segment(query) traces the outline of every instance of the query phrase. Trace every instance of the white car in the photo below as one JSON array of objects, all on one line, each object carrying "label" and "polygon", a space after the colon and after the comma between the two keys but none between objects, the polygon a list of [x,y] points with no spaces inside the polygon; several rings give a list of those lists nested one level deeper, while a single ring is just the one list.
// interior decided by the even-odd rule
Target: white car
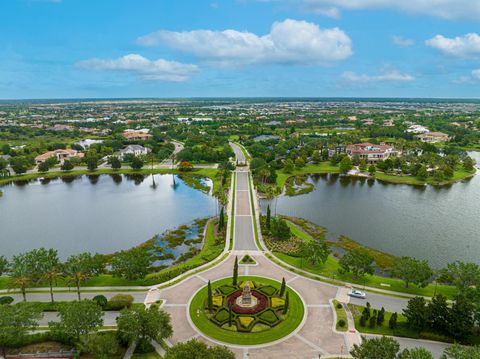
[{"label": "white car", "polygon": [[349,296],[358,298],[365,299],[366,297],[366,293],[358,290],[352,289],[348,292],[348,294]]}]

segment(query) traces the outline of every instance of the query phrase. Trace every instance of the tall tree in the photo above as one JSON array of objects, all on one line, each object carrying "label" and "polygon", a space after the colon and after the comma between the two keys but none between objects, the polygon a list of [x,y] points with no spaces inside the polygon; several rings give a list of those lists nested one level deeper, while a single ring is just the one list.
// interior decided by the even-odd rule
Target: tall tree
[{"label": "tall tree", "polygon": [[129,343],[137,342],[140,346],[145,345],[152,340],[160,341],[169,337],[173,334],[170,315],[164,311],[157,308],[151,307],[147,309],[144,307],[134,307],[136,308],[122,310],[117,320],[118,333],[121,339]]},{"label": "tall tree", "polygon": [[283,276],[280,290],[280,294],[279,292],[280,297],[283,297],[285,293],[286,287],[286,282],[284,277]]},{"label": "tall tree", "polygon": [[422,297],[414,297],[408,301],[407,307],[403,311],[404,315],[407,320],[407,325],[411,328],[419,331],[423,330],[426,326],[428,322],[429,318],[429,311],[424,298]]},{"label": "tall tree", "polygon": [[362,249],[354,249],[349,251],[341,258],[339,262],[342,272],[351,272],[355,278],[362,277],[366,274],[373,274],[374,270],[373,264],[374,260],[369,254],[369,253]]},{"label": "tall tree", "polygon": [[19,303],[15,305],[0,305],[0,347],[2,356],[6,358],[6,348],[22,344],[31,331],[35,329],[38,325],[38,321],[41,319],[42,315],[41,309],[36,305],[28,303]]},{"label": "tall tree", "polygon": [[13,257],[11,265],[12,269],[11,281],[10,285],[13,287],[20,288],[24,301],[26,301],[26,288],[33,284],[35,281],[37,276],[36,267],[36,259],[32,252],[32,251],[17,255]]},{"label": "tall tree", "polygon": [[38,274],[41,280],[45,280],[49,283],[51,302],[54,302],[53,287],[54,284],[58,278],[63,276],[63,273],[57,250],[41,248],[35,251],[35,255],[37,262],[37,266]]},{"label": "tall tree", "polygon": [[340,162],[339,167],[341,173],[346,173],[351,170],[353,166],[352,163],[351,159],[347,156],[344,156]]},{"label": "tall tree", "polygon": [[289,308],[289,292],[287,291],[286,293],[284,306],[283,313],[284,314],[286,314],[288,312]]},{"label": "tall tree", "polygon": [[118,341],[114,333],[110,332],[103,333],[96,333],[85,335],[81,337],[80,347],[82,352],[86,352],[92,355],[96,359],[109,359],[113,357],[119,352],[120,346]]},{"label": "tall tree", "polygon": [[225,221],[224,208],[223,205],[220,211],[219,219],[218,224],[219,230],[223,230],[223,229],[225,225]]},{"label": "tall tree", "polygon": [[304,257],[313,267],[319,263],[325,263],[331,251],[327,244],[323,241],[310,240],[312,241],[302,241],[299,247],[299,252],[303,259]]},{"label": "tall tree", "polygon": [[208,281],[207,290],[207,301],[208,309],[211,313],[213,309],[213,296],[212,292],[211,283],[212,282]]},{"label": "tall tree", "polygon": [[232,285],[236,286],[238,283],[238,259],[236,256],[235,259],[233,271],[233,276]]},{"label": "tall tree", "polygon": [[480,285],[480,266],[475,263],[470,263],[466,262],[456,261],[457,262],[450,263],[440,272],[440,276],[437,280],[440,282],[455,285],[460,292],[464,292],[471,287]]},{"label": "tall tree", "polygon": [[58,314],[60,321],[55,321],[49,322],[49,327],[52,332],[57,333],[63,336],[79,342],[81,337],[81,336],[96,332],[103,324],[103,312],[101,307],[96,302],[88,300],[82,300],[62,304],[59,308]]},{"label": "tall tree", "polygon": [[94,274],[95,268],[93,257],[90,253],[86,252],[79,254],[70,256],[65,263],[64,266],[65,273],[75,285],[77,289],[78,299],[79,300],[81,299],[81,295],[80,290],[81,284],[86,281]]},{"label": "tall tree", "polygon": [[405,256],[398,259],[394,264],[392,271],[392,275],[403,280],[405,283],[405,287],[408,288],[410,283],[417,285],[422,288],[427,286],[433,274],[433,272],[426,260],[418,260],[414,258]]},{"label": "tall tree", "polygon": [[270,230],[271,222],[271,211],[269,203],[267,207],[266,220],[266,227],[269,231]]},{"label": "tall tree", "polygon": [[152,263],[152,256],[144,249],[140,247],[136,247],[131,249],[119,252],[114,255],[111,262],[112,272],[114,276],[123,277],[128,280],[133,280],[143,278],[147,274]]},{"label": "tall tree", "polygon": [[449,316],[449,306],[447,302],[447,298],[441,294],[433,297],[431,302],[428,304],[428,308],[429,316],[428,325],[432,328],[441,332],[447,331]]}]

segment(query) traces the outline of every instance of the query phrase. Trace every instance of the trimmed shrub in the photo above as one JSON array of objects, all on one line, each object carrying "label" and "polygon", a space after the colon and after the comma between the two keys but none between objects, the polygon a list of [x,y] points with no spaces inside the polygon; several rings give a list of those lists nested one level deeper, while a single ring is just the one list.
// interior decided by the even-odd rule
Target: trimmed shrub
[{"label": "trimmed shrub", "polygon": [[228,320],[229,318],[229,311],[224,308],[223,308],[219,310],[213,318],[221,324]]},{"label": "trimmed shrub", "polygon": [[339,327],[344,328],[346,325],[346,323],[344,319],[339,319],[337,323]]},{"label": "trimmed shrub", "polygon": [[255,321],[255,318],[251,317],[247,317],[241,316],[243,317],[239,317],[238,319],[242,327],[247,328]]},{"label": "trimmed shrub", "polygon": [[275,313],[271,310],[266,310],[266,311],[259,315],[259,319],[260,319],[270,324],[272,324],[276,323],[279,319]]},{"label": "trimmed shrub", "polygon": [[264,294],[268,296],[271,296],[277,292],[277,289],[272,286],[264,286],[258,289],[258,290]]},{"label": "trimmed shrub", "polygon": [[94,297],[93,296],[92,300],[97,303],[100,307],[105,308],[108,302],[107,298],[103,295],[98,295]]},{"label": "trimmed shrub", "polygon": [[130,308],[132,305],[134,300],[133,296],[125,294],[118,294],[114,296],[108,301],[105,309],[108,310],[121,310],[126,308]]},{"label": "trimmed shrub", "polygon": [[237,288],[231,285],[223,285],[219,287],[218,286],[217,290],[224,295],[228,295],[236,291],[237,289]]},{"label": "trimmed shrub", "polygon": [[343,307],[344,306],[340,303],[337,303],[336,306],[337,309],[342,309]]},{"label": "trimmed shrub", "polygon": [[11,304],[14,300],[15,299],[9,296],[2,296],[4,297],[0,297],[0,305],[6,305]]},{"label": "trimmed shrub", "polygon": [[272,297],[271,300],[271,304],[273,308],[283,307],[285,304],[285,300],[281,298],[276,297]]},{"label": "trimmed shrub", "polygon": [[212,301],[212,302],[214,306],[218,306],[218,307],[222,306],[223,302],[223,296],[213,296]]}]

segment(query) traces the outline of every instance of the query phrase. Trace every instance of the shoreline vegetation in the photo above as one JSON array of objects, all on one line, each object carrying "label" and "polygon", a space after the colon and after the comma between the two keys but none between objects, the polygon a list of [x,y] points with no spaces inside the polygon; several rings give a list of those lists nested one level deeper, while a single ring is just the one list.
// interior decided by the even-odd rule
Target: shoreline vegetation
[{"label": "shoreline vegetation", "polygon": [[[292,235],[292,240],[280,247],[271,245],[272,241],[265,237],[265,243],[276,259],[296,268],[312,274],[323,277],[327,280],[334,282],[339,281],[347,283],[351,283],[360,288],[365,287],[369,287],[396,292],[400,295],[405,294],[431,297],[435,294],[442,294],[451,299],[454,297],[457,291],[453,286],[431,283],[424,288],[412,285],[407,288],[401,279],[385,276],[379,274],[385,274],[392,265],[396,257],[390,254],[386,253],[364,246],[357,242],[347,237],[343,236],[334,241],[325,239],[326,230],[322,227],[300,218],[290,217],[283,216],[291,230]],[[377,267],[375,273],[371,275],[367,274],[362,278],[356,278],[350,273],[341,273],[341,269],[338,258],[339,254],[338,250],[343,251],[354,249],[361,249],[369,253],[374,259]],[[301,241],[325,241],[329,246],[332,251],[323,265],[320,261],[314,265],[296,254],[296,249]]]},{"label": "shoreline vegetation", "polygon": [[[288,196],[294,196],[306,194],[312,192],[315,187],[312,183],[308,182],[308,176],[318,174],[340,174],[339,166],[332,166],[328,160],[317,164],[308,164],[299,169],[295,168],[291,173],[287,173],[283,170],[277,171],[276,185],[280,190],[280,192]],[[477,174],[477,171],[474,167],[473,171],[467,171],[461,168],[456,169],[452,178],[448,180],[437,181],[433,178],[429,177],[425,180],[421,180],[416,177],[409,175],[393,175],[378,171],[374,175],[363,176],[347,174],[346,176],[358,178],[364,178],[370,180],[378,180],[385,183],[410,185],[417,186],[425,186],[429,185],[436,186],[448,186],[471,178]]]}]

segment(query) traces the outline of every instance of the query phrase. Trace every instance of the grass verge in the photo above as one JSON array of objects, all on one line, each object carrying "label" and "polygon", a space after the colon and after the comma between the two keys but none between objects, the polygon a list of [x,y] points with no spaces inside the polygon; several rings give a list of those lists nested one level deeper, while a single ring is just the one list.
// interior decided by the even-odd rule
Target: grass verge
[{"label": "grass verge", "polygon": [[[336,314],[337,321],[336,324],[336,330],[340,332],[346,332],[348,329],[348,320],[347,313],[345,309],[341,303],[334,299],[333,302],[334,307]],[[343,320],[345,324],[344,326],[339,325],[339,324],[341,320]]]}]

